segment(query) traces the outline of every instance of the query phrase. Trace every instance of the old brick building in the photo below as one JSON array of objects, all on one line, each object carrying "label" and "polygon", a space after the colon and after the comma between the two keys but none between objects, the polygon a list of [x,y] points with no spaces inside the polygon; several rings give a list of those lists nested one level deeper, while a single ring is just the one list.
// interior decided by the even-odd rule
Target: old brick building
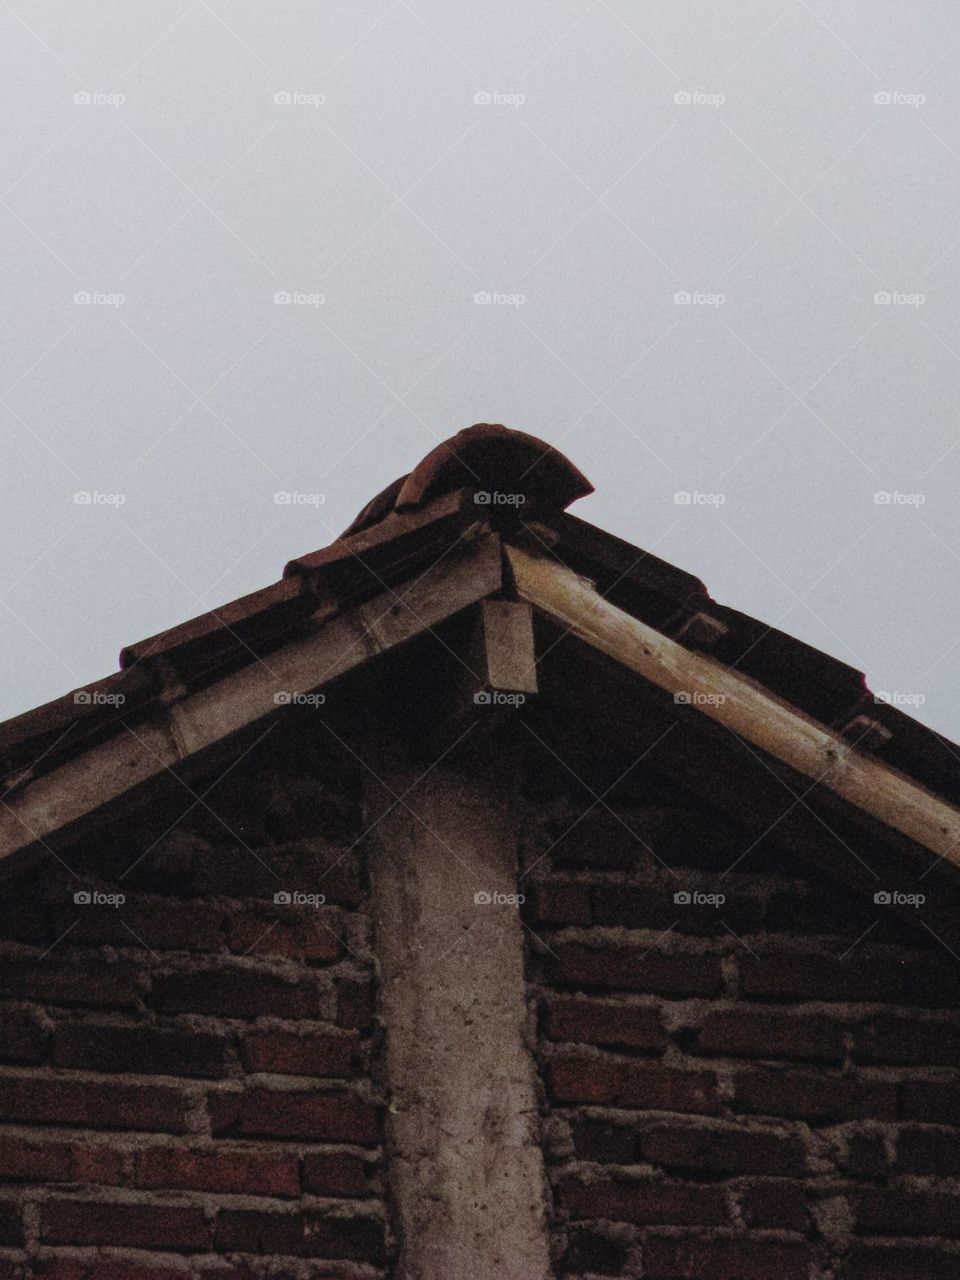
[{"label": "old brick building", "polygon": [[960,776],[955,748],[868,693],[858,672],[712,600],[698,580],[565,513],[589,485],[554,449],[504,428],[478,427],[454,437],[370,504],[338,542],[292,562],[278,584],[123,651],[120,673],[0,727],[5,797],[0,816],[0,1279],[91,1280],[642,1277],[652,1280],[953,1280],[960,1275],[960,923]]}]

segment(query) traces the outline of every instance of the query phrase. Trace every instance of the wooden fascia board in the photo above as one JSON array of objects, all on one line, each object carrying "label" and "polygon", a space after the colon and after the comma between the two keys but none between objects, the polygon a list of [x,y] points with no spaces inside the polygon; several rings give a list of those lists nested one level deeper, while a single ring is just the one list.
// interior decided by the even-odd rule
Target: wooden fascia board
[{"label": "wooden fascia board", "polygon": [[674,696],[685,695],[691,709],[719,723],[741,738],[924,848],[960,867],[960,811],[889,765],[856,749],[849,742],[747,678],[706,656],[686,648],[605,600],[589,582],[558,562],[511,545],[505,548],[517,595],[572,634]]},{"label": "wooden fascia board", "polygon": [[478,530],[474,539],[462,538],[456,548],[415,579],[326,621],[316,632],[290,643],[166,707],[159,702],[130,729],[119,719],[117,734],[16,791],[0,805],[0,861],[37,847],[65,829],[78,829],[99,811],[201,753],[213,751],[235,735],[278,712],[277,693],[312,693],[370,660],[423,633],[455,613],[500,590],[502,583],[502,557],[499,537]]}]

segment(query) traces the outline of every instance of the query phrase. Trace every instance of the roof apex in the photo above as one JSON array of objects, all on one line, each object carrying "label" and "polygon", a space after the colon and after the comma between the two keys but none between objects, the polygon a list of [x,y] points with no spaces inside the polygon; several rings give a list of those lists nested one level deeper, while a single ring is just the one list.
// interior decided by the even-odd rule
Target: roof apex
[{"label": "roof apex", "polygon": [[342,536],[353,535],[377,523],[393,512],[402,513],[417,509],[438,496],[456,489],[473,489],[479,506],[496,493],[558,513],[578,498],[592,494],[594,486],[561,452],[538,438],[500,424],[478,423],[462,430],[435,447],[408,475],[398,478],[366,505]]}]

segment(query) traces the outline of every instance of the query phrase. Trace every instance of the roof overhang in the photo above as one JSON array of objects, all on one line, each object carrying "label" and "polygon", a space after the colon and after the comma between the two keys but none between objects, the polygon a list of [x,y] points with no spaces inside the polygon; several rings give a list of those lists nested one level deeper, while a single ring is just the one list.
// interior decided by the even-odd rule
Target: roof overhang
[{"label": "roof overhang", "polygon": [[0,860],[5,861],[81,835],[126,797],[132,798],[173,770],[188,776],[205,768],[241,734],[283,713],[299,695],[318,692],[342,677],[433,628],[451,616],[501,590],[502,560],[499,538],[475,524],[448,554],[411,580],[334,614],[324,610],[308,633],[192,691],[183,686],[166,690],[128,716],[117,714],[107,727],[110,735],[35,777],[29,771],[6,793],[0,813]]},{"label": "roof overhang", "polygon": [[674,697],[678,707],[706,717],[811,781],[811,785],[826,790],[932,853],[960,867],[960,810],[779,698],[749,678],[681,644],[606,600],[592,584],[552,558],[512,545],[505,550],[518,596],[558,625]]},{"label": "roof overhang", "polygon": [[[712,600],[700,580],[562,511],[589,483],[562,456],[534,438],[485,425],[460,433],[370,504],[347,533],[328,547],[290,561],[281,582],[123,650],[120,672],[1,726],[0,866],[16,867],[42,851],[69,843],[170,776],[196,775],[238,752],[242,739],[290,712],[290,695],[315,693],[436,630],[483,601],[475,626],[457,634],[466,645],[481,644],[484,678],[532,691],[541,666],[550,665],[542,701],[582,698],[583,690],[554,653],[560,637],[596,658],[588,680],[618,687],[615,719],[626,724],[639,707],[657,723],[680,726],[670,741],[676,779],[695,789],[707,770],[726,779],[724,794],[737,801],[740,777],[753,774],[753,806],[739,816],[792,834],[797,853],[816,848],[830,871],[838,846],[822,840],[822,829],[852,833],[929,869],[932,860],[960,868],[960,757],[953,746],[892,708],[875,704],[858,671]],[[480,488],[511,484],[530,502],[500,512],[484,502]],[[549,647],[535,645],[532,619],[553,632]],[[771,773],[797,802],[771,793]],[[473,646],[459,664],[477,666]]]}]

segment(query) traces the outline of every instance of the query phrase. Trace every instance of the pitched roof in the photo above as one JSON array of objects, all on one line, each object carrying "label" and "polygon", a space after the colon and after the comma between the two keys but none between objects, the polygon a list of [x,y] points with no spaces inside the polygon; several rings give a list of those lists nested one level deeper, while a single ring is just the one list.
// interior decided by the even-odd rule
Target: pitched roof
[{"label": "pitched roof", "polygon": [[[774,722],[778,706],[796,713],[788,731],[803,737],[805,724],[821,732],[827,788],[851,767],[833,770],[831,763],[869,759],[950,806],[960,805],[960,753],[947,740],[873,697],[858,671],[779,631],[713,600],[699,579],[567,513],[566,507],[593,487],[565,457],[543,441],[498,425],[479,424],[456,434],[371,501],[335,543],[289,561],[279,582],[121,650],[119,672],[0,725],[0,771],[7,793],[0,819],[0,851],[29,848],[59,830],[69,830],[90,804],[76,799],[77,770],[86,758],[98,778],[89,795],[106,803],[277,709],[276,690],[321,685],[489,595],[534,599],[517,590],[525,548],[576,579],[589,579],[589,612],[607,616],[612,636],[632,619],[636,625],[627,645],[668,644],[653,675],[641,664],[633,669],[669,689],[671,665],[685,652],[707,658],[700,675],[717,687],[726,672],[749,703],[749,684],[764,695],[751,714]],[[624,661],[610,639],[568,622],[564,629]],[[953,840],[953,813],[937,811],[937,848]],[[883,819],[914,840],[924,827],[905,827],[889,814]],[[571,585],[558,578],[544,589],[558,600]],[[772,749],[759,729],[756,744],[784,760],[783,744]],[[694,717],[710,712],[691,706]]]}]

